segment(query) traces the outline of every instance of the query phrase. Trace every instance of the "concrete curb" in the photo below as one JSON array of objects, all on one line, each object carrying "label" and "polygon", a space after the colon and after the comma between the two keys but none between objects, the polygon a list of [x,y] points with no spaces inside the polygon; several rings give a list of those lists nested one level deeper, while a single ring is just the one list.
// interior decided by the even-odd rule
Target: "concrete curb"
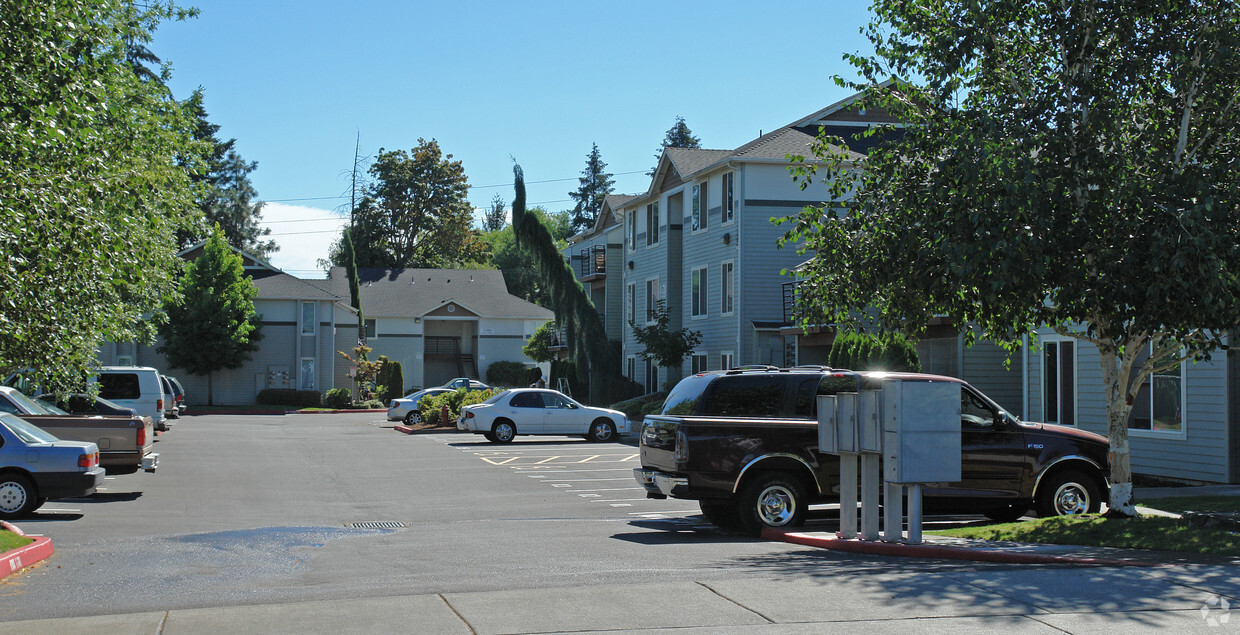
[{"label": "concrete curb", "polygon": [[397,424],[392,427],[397,431],[407,435],[419,434],[442,433],[459,433],[464,432],[453,427],[441,427],[429,428],[421,430],[417,430],[411,427],[401,424]]},{"label": "concrete curb", "polygon": [[[31,537],[34,542],[28,545],[0,554],[0,579],[24,569],[50,557],[55,552],[50,538],[39,536],[41,537]],[[7,522],[0,521],[0,526],[21,536],[25,536],[24,532],[17,527]]]},{"label": "concrete curb", "polygon": [[1027,553],[964,547],[918,545],[835,538],[804,533],[788,532],[776,529],[764,529],[761,536],[766,539],[859,554],[919,558],[942,559],[1014,564],[1068,564],[1110,566],[1141,566],[1148,567],[1163,566],[1159,563],[1094,557]]}]

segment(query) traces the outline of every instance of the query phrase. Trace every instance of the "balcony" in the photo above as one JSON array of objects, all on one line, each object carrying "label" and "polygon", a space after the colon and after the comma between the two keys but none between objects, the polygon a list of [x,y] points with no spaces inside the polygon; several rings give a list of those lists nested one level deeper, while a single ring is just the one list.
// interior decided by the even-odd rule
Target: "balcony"
[{"label": "balcony", "polygon": [[782,283],[783,312],[783,321],[786,325],[790,325],[799,320],[803,313],[802,309],[797,306],[797,290],[804,281],[795,281],[793,282]]},{"label": "balcony", "polygon": [[594,245],[581,249],[577,256],[579,268],[579,278],[584,282],[604,279],[606,272],[606,245]]}]

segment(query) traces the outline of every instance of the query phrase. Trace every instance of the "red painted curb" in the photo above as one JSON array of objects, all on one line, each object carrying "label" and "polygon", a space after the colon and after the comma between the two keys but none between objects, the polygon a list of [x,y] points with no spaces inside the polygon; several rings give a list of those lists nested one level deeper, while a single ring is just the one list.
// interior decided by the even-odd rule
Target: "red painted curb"
[{"label": "red painted curb", "polygon": [[394,426],[394,429],[399,432],[406,434],[411,434],[415,431],[413,428],[398,424]]},{"label": "red painted curb", "polygon": [[24,569],[50,557],[55,552],[50,538],[44,537],[32,537],[34,542],[23,547],[0,554],[0,579]]},{"label": "red painted curb", "polygon": [[1005,551],[946,546],[917,545],[834,538],[784,531],[776,529],[764,529],[761,535],[767,539],[846,552],[886,556],[962,560],[1014,564],[1071,564],[1117,566],[1161,566],[1160,563],[1088,557],[1042,554],[1016,553]]}]

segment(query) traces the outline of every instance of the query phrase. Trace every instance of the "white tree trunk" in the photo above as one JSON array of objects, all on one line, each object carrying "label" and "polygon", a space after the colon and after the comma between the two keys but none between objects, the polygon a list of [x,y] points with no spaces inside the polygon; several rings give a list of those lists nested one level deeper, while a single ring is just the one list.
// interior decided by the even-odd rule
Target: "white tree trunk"
[{"label": "white tree trunk", "polygon": [[1132,495],[1132,477],[1128,428],[1128,419],[1133,405],[1129,402],[1128,380],[1132,363],[1132,355],[1117,358],[1115,345],[1110,341],[1101,341],[1096,343],[1099,351],[1107,400],[1110,476],[1109,513],[1133,517],[1137,515]]}]

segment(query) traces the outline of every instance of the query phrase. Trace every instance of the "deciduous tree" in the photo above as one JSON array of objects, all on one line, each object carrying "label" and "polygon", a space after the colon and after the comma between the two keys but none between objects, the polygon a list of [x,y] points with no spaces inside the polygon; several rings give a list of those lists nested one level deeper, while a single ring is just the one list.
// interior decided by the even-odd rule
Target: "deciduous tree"
[{"label": "deciduous tree", "polygon": [[638,354],[645,360],[652,360],[657,366],[672,369],[678,369],[686,357],[691,354],[701,342],[702,338],[701,332],[683,328],[678,331],[671,331],[669,311],[664,300],[658,299],[652,311],[653,322],[645,326],[639,326],[632,320],[627,321],[637,342],[643,348]]},{"label": "deciduous tree", "polygon": [[257,293],[256,287],[245,273],[241,256],[232,250],[225,239],[222,231],[217,226],[204,245],[201,255],[186,265],[180,297],[171,298],[165,308],[169,320],[159,329],[163,340],[158,349],[172,368],[181,368],[192,374],[208,376],[207,403],[213,405],[213,373],[220,370],[239,368],[258,347],[257,342],[262,339],[261,318],[255,311],[253,300]]},{"label": "deciduous tree", "polygon": [[[1156,373],[1176,370],[1215,351],[1240,321],[1240,7],[1233,2],[996,0],[983,2],[948,1],[926,5],[895,0],[877,0],[867,35],[877,51],[873,57],[848,56],[864,79],[860,82],[836,81],[866,93],[857,106],[885,110],[906,123],[903,141],[878,145],[862,162],[839,149],[847,140],[820,137],[815,150],[826,164],[804,163],[794,171],[799,178],[828,180],[840,204],[805,210],[790,236],[814,253],[800,294],[808,306],[822,309],[808,321],[861,329],[866,316],[876,316],[878,328],[918,332],[935,315],[947,315],[970,330],[1015,347],[1026,332],[1044,325],[1059,334],[1096,347],[1107,411],[1111,477],[1110,508],[1115,514],[1134,515],[1129,439],[1130,414],[1144,383]],[[885,82],[891,76],[916,80]]]}]

